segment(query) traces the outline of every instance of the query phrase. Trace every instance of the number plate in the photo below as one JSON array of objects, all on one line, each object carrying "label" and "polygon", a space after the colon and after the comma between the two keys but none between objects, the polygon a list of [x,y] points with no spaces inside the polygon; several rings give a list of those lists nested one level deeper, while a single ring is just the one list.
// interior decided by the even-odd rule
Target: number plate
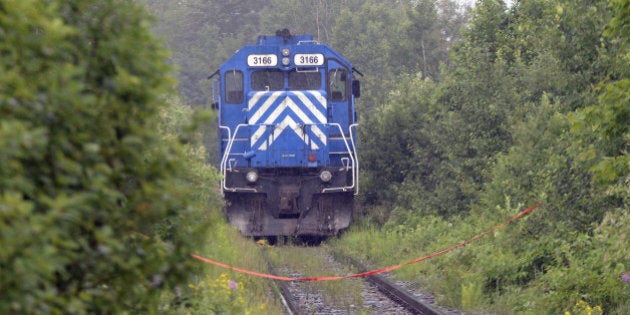
[{"label": "number plate", "polygon": [[294,57],[294,64],[297,66],[320,66],[324,64],[324,58],[323,54],[295,54]]},{"label": "number plate", "polygon": [[247,60],[247,62],[248,66],[253,67],[268,67],[277,66],[278,60],[277,56],[273,54],[251,54],[253,55],[248,55]]}]

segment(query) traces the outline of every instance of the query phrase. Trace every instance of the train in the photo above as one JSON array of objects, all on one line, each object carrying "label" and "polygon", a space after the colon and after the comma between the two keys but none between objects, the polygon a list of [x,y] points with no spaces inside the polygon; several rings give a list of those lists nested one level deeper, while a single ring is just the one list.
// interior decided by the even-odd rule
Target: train
[{"label": "train", "polygon": [[350,226],[353,220],[354,199],[359,190],[359,163],[357,153],[357,115],[355,109],[355,99],[360,96],[360,81],[356,78],[362,75],[347,59],[327,45],[319,43],[312,35],[293,35],[285,28],[272,35],[259,35],[255,45],[245,45],[225,61],[213,75],[213,106],[218,112],[219,169],[222,175],[220,190],[225,200],[224,213],[228,222],[246,236],[258,237],[297,236],[331,237],[336,235]]}]

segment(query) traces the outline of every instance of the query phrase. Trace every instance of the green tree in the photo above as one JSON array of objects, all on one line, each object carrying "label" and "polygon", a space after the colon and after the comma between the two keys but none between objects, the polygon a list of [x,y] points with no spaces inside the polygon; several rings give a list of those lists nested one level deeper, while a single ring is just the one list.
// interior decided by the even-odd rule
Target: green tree
[{"label": "green tree", "polygon": [[604,34],[610,41],[607,47],[607,55],[612,65],[608,78],[598,85],[599,94],[597,104],[588,106],[578,111],[571,116],[573,124],[572,129],[581,141],[581,147],[583,148],[582,159],[590,161],[592,165],[591,169],[597,182],[606,186],[616,183],[621,188],[627,183],[630,172],[630,127],[628,123],[630,119],[630,61],[630,32],[627,27],[630,14],[627,10],[630,3],[626,0],[618,0],[610,3],[614,14]]},{"label": "green tree", "polygon": [[[170,59],[171,64],[175,66],[176,70],[173,74],[178,80],[178,92],[183,103],[192,106],[205,108],[210,105],[212,98],[212,82],[207,78],[218,69],[221,63],[244,45],[254,43],[257,36],[262,34],[259,27],[260,21],[260,11],[270,5],[268,1],[245,1],[241,0],[223,1],[204,1],[200,0],[182,1],[142,0],[149,12],[153,14],[156,20],[152,27],[154,34],[163,40],[165,44],[172,52]],[[218,162],[216,135],[216,122],[211,122],[204,126],[204,143],[208,151],[207,162],[212,163]]]},{"label": "green tree", "polygon": [[[170,90],[166,53],[149,33],[147,15],[133,2],[118,0],[78,1],[0,0],[0,161],[0,312],[9,314],[64,313],[76,314],[97,313],[156,313],[164,291],[181,284],[195,265],[187,256],[203,231],[202,213],[189,198],[194,185],[188,183],[183,154],[176,142],[165,142],[157,131],[163,94]],[[189,222],[176,228],[164,229],[168,221]]]},{"label": "green tree", "polygon": [[[509,9],[500,1],[477,1],[472,17],[435,84],[415,78],[410,85],[398,84],[368,120],[362,164],[368,171],[362,178],[370,185],[367,190],[393,209],[392,216],[375,239],[393,239],[400,253],[427,249],[416,244],[451,244],[460,240],[462,231],[481,230],[498,218],[507,217],[540,200],[545,205],[518,223],[489,237],[486,244],[471,250],[434,260],[432,269],[449,271],[440,273],[437,287],[455,306],[483,293],[483,300],[491,301],[486,310],[490,313],[560,313],[571,308],[579,298],[612,314],[627,314],[630,306],[619,276],[627,271],[628,200],[629,96],[628,1],[516,1]],[[444,223],[438,231],[429,234],[427,224]],[[459,228],[450,230],[446,227],[447,220]],[[470,285],[462,286],[462,279],[470,279]],[[436,219],[435,213],[447,219]]]},{"label": "green tree", "polygon": [[[578,296],[588,296],[589,302],[601,305],[607,312],[623,303],[618,286],[613,284],[623,266],[627,251],[616,244],[624,237],[625,230],[620,228],[618,236],[607,229],[605,239],[599,236],[609,223],[619,224],[609,217],[627,221],[623,213],[627,212],[627,173],[605,172],[605,176],[615,174],[604,181],[592,181],[592,173],[597,180],[598,172],[589,173],[589,163],[597,171],[597,160],[615,152],[617,157],[623,157],[623,133],[626,124],[618,124],[624,117],[628,101],[616,96],[608,99],[608,89],[600,97],[600,105],[583,107],[594,100],[597,90],[589,87],[606,76],[618,77],[627,69],[627,63],[618,59],[620,49],[617,40],[602,38],[606,17],[601,9],[605,2],[590,3],[587,10],[585,3],[521,1],[513,10],[507,27],[511,32],[501,50],[514,83],[522,89],[516,92],[517,102],[507,114],[508,130],[511,138],[509,149],[498,154],[483,189],[479,194],[478,204],[473,205],[475,215],[492,220],[504,199],[514,204],[528,205],[540,200],[546,205],[529,217],[514,235],[510,235],[510,251],[515,255],[527,258],[520,261],[521,284],[530,287],[540,286],[535,290],[554,290],[553,296],[544,296],[539,303],[554,313],[562,312],[567,302]],[[485,271],[488,293],[509,291],[509,276]],[[603,136],[613,126],[615,136]],[[606,118],[599,115],[607,111]],[[521,300],[528,300],[525,293]],[[574,133],[569,132],[570,125]]]},{"label": "green tree", "polygon": [[462,41],[455,45],[449,68],[442,74],[442,80],[436,91],[436,102],[440,108],[436,123],[433,142],[443,152],[433,167],[434,175],[439,183],[430,191],[434,197],[418,204],[432,212],[447,215],[451,215],[468,211],[475,202],[482,187],[487,178],[487,168],[492,165],[494,156],[508,147],[511,139],[507,125],[508,114],[517,102],[513,80],[506,68],[501,49],[506,44],[506,24],[508,17],[505,5],[499,1],[483,1],[478,4],[473,13],[471,23],[462,34]]},{"label": "green tree", "polygon": [[177,67],[178,89],[180,96],[185,104],[196,106],[206,106],[210,104],[212,86],[206,78],[218,69],[219,65],[243,45],[254,43],[257,35],[261,35],[259,27],[260,10],[269,5],[268,1],[247,1],[243,0],[213,1],[198,0],[182,1],[143,0],[146,4],[147,10],[154,15],[157,20],[153,27],[154,33],[163,40],[172,52],[171,63]]},{"label": "green tree", "polygon": [[353,11],[359,8],[364,1],[354,0],[325,0],[315,1],[303,0],[299,1],[291,0],[270,0],[269,4],[260,12],[261,20],[260,30],[265,34],[272,34],[277,30],[288,28],[292,34],[311,34],[321,43],[330,43],[334,35],[333,30],[338,14],[344,9]]},{"label": "green tree", "polygon": [[[399,75],[400,81],[388,95],[387,100],[383,106],[374,110],[374,114],[366,117],[362,124],[363,128],[362,149],[362,166],[366,171],[363,178],[366,200],[372,203],[378,202],[390,205],[396,201],[400,205],[410,205],[410,200],[415,199],[414,194],[420,194],[426,197],[423,193],[429,191],[435,185],[432,168],[439,157],[440,151],[432,142],[434,135],[433,125],[435,112],[433,93],[436,84],[429,79],[423,79],[419,72],[417,75]],[[408,185],[413,182],[415,187],[407,191],[400,190],[403,184]]]},{"label": "green tree", "polygon": [[344,9],[338,14],[333,30],[333,36],[330,45],[353,63],[353,65],[366,75],[362,79],[362,91],[359,108],[362,113],[369,114],[371,109],[381,106],[385,102],[386,92],[392,88],[394,84],[393,78],[399,65],[392,66],[393,52],[401,42],[400,34],[402,19],[405,15],[404,6],[397,4],[391,4],[379,1],[375,2],[364,2],[358,10]]},{"label": "green tree", "polygon": [[401,72],[412,73],[421,71],[424,77],[429,77],[436,81],[440,79],[440,66],[448,62],[448,53],[452,45],[458,40],[461,28],[465,21],[465,14],[462,7],[450,0],[430,1],[410,1],[406,11],[407,15],[402,30],[405,36],[400,38],[400,45],[393,51],[393,57],[399,64],[396,69]]}]

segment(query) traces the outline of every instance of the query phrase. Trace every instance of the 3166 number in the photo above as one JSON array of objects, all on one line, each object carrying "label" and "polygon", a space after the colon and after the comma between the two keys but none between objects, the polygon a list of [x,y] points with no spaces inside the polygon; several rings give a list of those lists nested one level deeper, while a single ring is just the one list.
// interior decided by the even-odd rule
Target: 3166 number
[{"label": "3166 number", "polygon": [[247,57],[247,60],[248,66],[253,67],[257,67],[276,66],[277,64],[277,56],[272,54],[252,54]]},{"label": "3166 number", "polygon": [[300,56],[299,59],[301,64],[318,64],[319,62],[319,56],[315,55],[302,55],[304,56]]},{"label": "3166 number", "polygon": [[252,63],[255,65],[271,65],[272,63],[272,58],[267,56],[268,57],[261,57],[256,56],[252,57]]},{"label": "3166 number", "polygon": [[318,66],[323,65],[324,62],[324,58],[322,54],[296,54],[294,57],[294,63],[298,66]]}]

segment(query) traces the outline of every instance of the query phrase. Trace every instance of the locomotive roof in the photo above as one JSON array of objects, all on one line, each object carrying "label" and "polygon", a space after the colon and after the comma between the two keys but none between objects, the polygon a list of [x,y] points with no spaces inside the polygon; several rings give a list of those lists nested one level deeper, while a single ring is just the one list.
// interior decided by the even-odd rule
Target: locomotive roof
[{"label": "locomotive roof", "polygon": [[315,43],[313,35],[302,35],[280,36],[276,35],[276,36],[261,35],[258,36],[257,45],[293,45],[305,43]]}]

